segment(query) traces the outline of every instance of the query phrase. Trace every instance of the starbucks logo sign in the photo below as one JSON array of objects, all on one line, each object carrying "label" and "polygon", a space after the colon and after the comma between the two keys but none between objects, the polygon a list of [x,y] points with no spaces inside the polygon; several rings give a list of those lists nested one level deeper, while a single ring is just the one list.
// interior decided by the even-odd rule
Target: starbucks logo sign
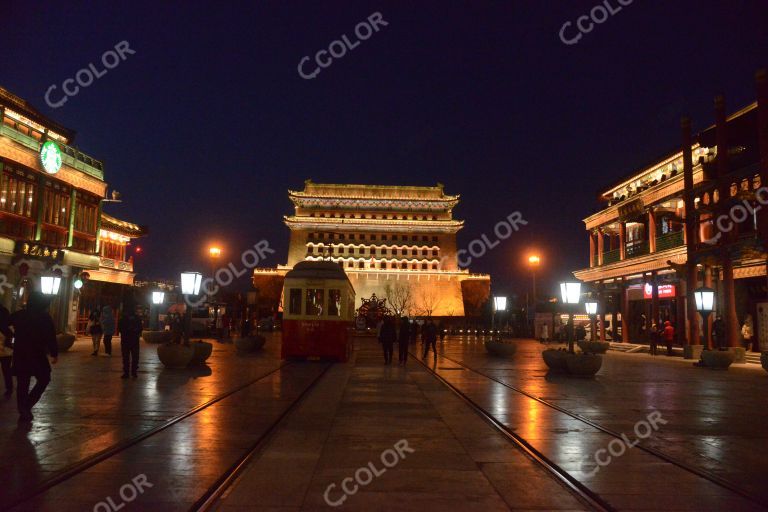
[{"label": "starbucks logo sign", "polygon": [[60,149],[56,143],[52,141],[45,142],[41,148],[40,155],[41,164],[44,170],[49,174],[55,174],[60,170],[62,162],[62,157]]}]

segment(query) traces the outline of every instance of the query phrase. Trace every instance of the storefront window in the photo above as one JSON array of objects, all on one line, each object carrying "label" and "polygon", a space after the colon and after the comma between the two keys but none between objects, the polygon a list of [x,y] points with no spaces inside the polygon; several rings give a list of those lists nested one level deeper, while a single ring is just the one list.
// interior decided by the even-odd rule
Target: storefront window
[{"label": "storefront window", "polygon": [[324,304],[324,289],[307,289],[306,296],[305,315],[322,316]]}]

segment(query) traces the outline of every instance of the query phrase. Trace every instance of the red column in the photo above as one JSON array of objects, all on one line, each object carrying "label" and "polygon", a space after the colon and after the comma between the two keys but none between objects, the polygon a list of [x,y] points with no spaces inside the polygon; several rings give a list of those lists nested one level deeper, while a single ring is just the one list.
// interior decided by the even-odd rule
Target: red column
[{"label": "red column", "polygon": [[694,206],[693,185],[693,171],[691,141],[691,123],[689,118],[685,117],[681,121],[683,163],[684,167],[684,193],[685,215],[685,233],[687,257],[687,273],[686,286],[688,293],[683,296],[686,300],[686,314],[688,321],[688,329],[687,344],[696,345],[700,343],[696,308],[692,291],[698,286],[698,273],[695,259],[697,244],[695,232],[696,228],[696,214]]},{"label": "red column", "polygon": [[[707,320],[708,325],[707,330],[708,335],[706,341],[705,339],[703,343],[707,348],[711,349],[713,348],[712,335],[712,327],[714,319],[712,315],[708,315]],[[713,288],[712,275],[712,267],[709,265],[704,265],[704,274],[703,283],[705,287]]]},{"label": "red column", "polygon": [[649,208],[648,213],[648,235],[649,249],[650,253],[656,253],[656,224],[655,213],[653,208]]},{"label": "red column", "polygon": [[604,242],[604,235],[600,229],[596,230],[597,242],[597,264],[602,266],[603,262]]},{"label": "red column", "polygon": [[723,259],[723,316],[726,332],[726,341],[728,346],[734,347],[740,346],[740,340],[739,325],[736,311],[735,300],[735,286],[733,274],[733,262],[729,255]]},{"label": "red column", "polygon": [[628,314],[629,310],[628,289],[626,283],[622,287],[622,293],[621,314],[622,318],[621,322],[622,328],[622,342],[629,342],[629,316]]},{"label": "red column", "polygon": [[621,221],[620,226],[619,235],[619,239],[620,259],[622,260],[626,259],[626,223]]},{"label": "red column", "polygon": [[589,264],[590,268],[595,266],[595,245],[596,247],[595,240],[595,233],[591,232],[589,234]]},{"label": "red column", "polygon": [[659,327],[661,327],[659,316],[659,304],[658,287],[657,272],[653,270],[651,279],[652,289],[651,316],[651,325],[655,324]]}]

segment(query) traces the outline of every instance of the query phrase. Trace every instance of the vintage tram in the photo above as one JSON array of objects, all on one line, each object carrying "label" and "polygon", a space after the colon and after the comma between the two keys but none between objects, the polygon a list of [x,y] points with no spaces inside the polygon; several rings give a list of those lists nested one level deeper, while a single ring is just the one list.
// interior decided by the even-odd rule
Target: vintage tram
[{"label": "vintage tram", "polygon": [[285,277],[283,295],[282,349],[281,354],[283,359],[305,358],[347,361],[351,354],[352,346],[350,333],[355,315],[355,291],[342,267],[337,263],[330,261],[304,261],[297,264]]}]

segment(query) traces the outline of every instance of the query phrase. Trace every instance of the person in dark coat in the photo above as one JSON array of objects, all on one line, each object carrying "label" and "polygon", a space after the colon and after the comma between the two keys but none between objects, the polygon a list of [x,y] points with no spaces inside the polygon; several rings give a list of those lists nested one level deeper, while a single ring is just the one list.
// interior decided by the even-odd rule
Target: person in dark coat
[{"label": "person in dark coat", "polygon": [[654,322],[651,327],[649,334],[650,355],[655,356],[657,355],[657,349],[659,340],[661,336],[661,332],[659,329],[658,325]]},{"label": "person in dark coat", "polygon": [[115,333],[116,326],[115,324],[115,320],[112,309],[109,305],[105,305],[102,309],[101,318],[101,324],[103,332],[103,341],[105,352],[110,357],[112,353],[112,339]]},{"label": "person in dark coat", "polygon": [[419,327],[418,323],[414,320],[410,325],[409,331],[410,339],[410,343],[412,344],[416,344],[417,339],[418,335]]},{"label": "person in dark coat", "polygon": [[399,364],[405,365],[407,361],[411,326],[409,319],[407,317],[403,317],[400,321],[400,329],[398,335],[399,357]]},{"label": "person in dark coat", "polygon": [[437,337],[437,329],[434,323],[430,317],[424,326],[422,330],[422,341],[424,345],[424,349],[423,358],[426,359],[431,346],[436,361],[437,357],[436,343]]},{"label": "person in dark coat", "polygon": [[[27,307],[12,314],[9,322],[14,330],[15,339],[12,369],[17,378],[17,405],[20,416],[18,421],[32,421],[33,417],[31,410],[40,399],[51,379],[51,367],[47,356],[51,357],[51,363],[56,364],[58,360],[58,349],[54,322],[47,310],[48,302],[40,292],[33,292],[30,296]],[[30,390],[31,377],[35,378],[35,386]]]},{"label": "person in dark coat", "polygon": [[384,353],[385,364],[391,364],[393,352],[393,347],[394,343],[397,339],[397,332],[394,318],[390,317],[385,317],[379,333],[379,340],[382,345]]},{"label": "person in dark coat", "polygon": [[7,308],[0,304],[0,332],[3,337],[2,344],[0,347],[0,366],[2,369],[3,378],[5,386],[5,396],[10,397],[13,392],[13,383],[11,367],[12,361],[12,346],[13,332],[9,329],[10,314]]},{"label": "person in dark coat", "polygon": [[713,324],[712,328],[715,348],[720,348],[726,346],[725,332],[725,325],[722,316],[718,315]]},{"label": "person in dark coat", "polygon": [[137,306],[131,303],[125,303],[123,309],[123,314],[119,321],[118,328],[121,339],[121,348],[123,371],[121,378],[127,379],[129,375],[129,370],[132,377],[136,379],[138,370],[140,346],[139,342],[142,330],[142,322],[136,311]]}]

